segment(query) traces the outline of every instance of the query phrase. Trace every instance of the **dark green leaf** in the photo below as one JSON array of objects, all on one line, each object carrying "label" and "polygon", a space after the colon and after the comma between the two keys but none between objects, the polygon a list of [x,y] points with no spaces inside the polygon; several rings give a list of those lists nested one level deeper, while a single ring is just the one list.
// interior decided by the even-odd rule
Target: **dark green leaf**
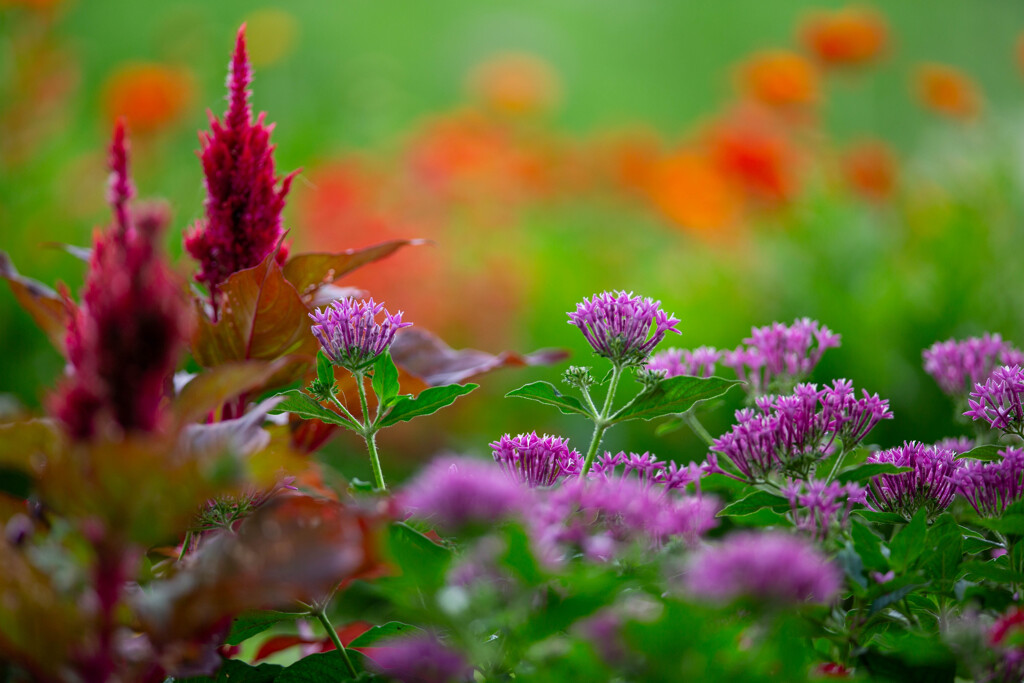
[{"label": "dark green leaf", "polygon": [[745,497],[728,505],[718,513],[718,517],[731,517],[748,515],[756,512],[764,508],[769,508],[777,512],[783,512],[790,509],[790,503],[784,498],[765,491],[757,490]]},{"label": "dark green leaf", "polygon": [[882,540],[866,526],[858,521],[852,521],[851,526],[851,533],[854,548],[863,561],[864,565],[873,570],[884,571],[888,570],[888,563],[882,551]]},{"label": "dark green leaf", "polygon": [[838,474],[836,480],[841,484],[862,482],[879,475],[886,474],[895,474],[910,471],[910,467],[899,467],[891,463],[866,463],[855,468],[844,471]]},{"label": "dark green leaf", "polygon": [[350,427],[351,423],[344,417],[326,408],[314,399],[298,389],[288,391],[278,395],[285,398],[271,410],[270,414],[278,414],[286,412],[291,412],[304,419],[318,419],[324,422]]},{"label": "dark green leaf", "polygon": [[888,606],[898,602],[918,588],[926,584],[915,583],[903,586],[885,594],[872,602],[868,615],[870,617]]},{"label": "dark green leaf", "polygon": [[396,399],[391,409],[380,423],[381,428],[403,421],[407,421],[420,416],[430,415],[440,409],[451,404],[458,398],[471,392],[477,388],[477,384],[469,384],[463,385],[454,384],[446,386],[432,387],[424,390],[416,397],[401,396]]},{"label": "dark green leaf", "polygon": [[332,362],[322,348],[317,353],[316,365],[318,381],[325,387],[333,387],[335,383],[334,366]]},{"label": "dark green leaf", "polygon": [[902,573],[912,566],[917,559],[926,548],[926,538],[927,528],[926,519],[927,511],[923,506],[914,516],[911,522],[899,530],[890,543],[891,554],[890,558],[893,569],[898,573]]},{"label": "dark green leaf", "polygon": [[927,534],[926,546],[932,550],[926,557],[922,569],[933,580],[944,582],[955,582],[959,567],[963,559],[963,538],[959,527],[951,515],[947,513],[939,517],[932,525]]},{"label": "dark green leaf", "polygon": [[277,677],[283,670],[283,666],[263,663],[257,666],[252,666],[240,660],[230,659],[225,659],[215,677],[207,677],[203,676],[195,677],[169,679],[177,683],[274,683]]},{"label": "dark green leaf", "polygon": [[296,619],[300,615],[271,611],[262,611],[258,612],[245,613],[233,619],[229,633],[225,641],[226,645],[239,645],[247,639],[268,629],[273,625],[281,621]]},{"label": "dark green leaf", "polygon": [[569,396],[564,395],[548,382],[539,381],[525,385],[506,394],[506,397],[520,397],[557,407],[563,414],[579,414],[591,417],[590,411],[581,404],[579,400]]},{"label": "dark green leaf", "polygon": [[372,388],[382,406],[387,407],[393,404],[398,394],[400,387],[398,370],[389,353],[385,351],[374,363],[372,382]]},{"label": "dark green leaf", "polygon": [[341,653],[337,650],[332,650],[327,652],[308,655],[292,664],[279,673],[273,683],[337,683],[364,680],[364,674],[359,673],[365,670],[363,655],[354,651],[346,651],[357,672],[357,676],[353,677],[350,673]]},{"label": "dark green leaf", "polygon": [[969,451],[956,455],[954,459],[972,459],[984,461],[997,461],[1002,460],[1002,456],[998,452],[1004,450],[1006,446],[1001,446],[989,444],[977,447]]},{"label": "dark green leaf", "polygon": [[1011,584],[1015,583],[1018,584],[1024,583],[1024,575],[1009,568],[998,564],[993,561],[971,561],[963,563],[962,566],[968,577],[977,580],[986,580],[998,583]]},{"label": "dark green leaf", "polygon": [[884,512],[867,509],[857,509],[852,513],[860,516],[869,522],[887,524],[902,524],[907,522],[900,514],[889,512]]},{"label": "dark green leaf", "polygon": [[1024,536],[1024,515],[1018,514],[1006,514],[1001,518],[996,519],[984,518],[973,519],[973,523],[984,528],[993,530],[1011,536]]},{"label": "dark green leaf", "polygon": [[861,558],[854,548],[852,544],[848,542],[842,550],[837,553],[836,558],[848,578],[862,588],[866,588],[867,582],[864,572],[864,566]]},{"label": "dark green leaf", "polygon": [[392,637],[420,632],[422,630],[415,626],[396,621],[392,621],[384,624],[372,627],[352,641],[348,647],[366,647],[375,643],[380,640]]},{"label": "dark green leaf", "polygon": [[719,397],[741,382],[717,377],[703,378],[687,376],[679,376],[664,380],[651,389],[640,394],[631,402],[618,411],[612,418],[613,423],[637,419],[651,420],[655,418],[683,413],[699,402]]}]

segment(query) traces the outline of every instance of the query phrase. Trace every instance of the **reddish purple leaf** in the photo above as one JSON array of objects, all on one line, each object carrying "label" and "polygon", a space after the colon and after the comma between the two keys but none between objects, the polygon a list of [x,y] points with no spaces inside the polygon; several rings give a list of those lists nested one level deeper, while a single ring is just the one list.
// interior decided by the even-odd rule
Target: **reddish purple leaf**
[{"label": "reddish purple leaf", "polygon": [[312,294],[320,287],[333,283],[345,275],[365,265],[387,257],[403,247],[423,245],[429,241],[420,239],[394,240],[359,249],[351,249],[338,253],[310,253],[294,255],[284,266],[284,276],[304,296]]},{"label": "reddish purple leaf", "polygon": [[47,335],[54,346],[63,354],[67,327],[67,311],[62,298],[54,291],[42,283],[19,274],[9,256],[0,250],[0,277],[6,279],[15,297],[23,308]]}]

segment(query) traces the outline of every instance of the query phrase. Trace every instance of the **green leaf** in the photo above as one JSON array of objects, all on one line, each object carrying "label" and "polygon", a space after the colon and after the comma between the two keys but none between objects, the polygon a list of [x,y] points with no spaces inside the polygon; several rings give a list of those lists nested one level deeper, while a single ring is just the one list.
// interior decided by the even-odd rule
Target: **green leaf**
[{"label": "green leaf", "polygon": [[659,424],[655,429],[655,435],[660,436],[677,431],[687,424],[680,417],[672,417],[667,420]]},{"label": "green leaf", "polygon": [[349,647],[367,647],[383,639],[422,631],[423,630],[413,625],[396,621],[392,621],[384,624],[372,627],[349,643]]},{"label": "green leaf", "polygon": [[884,571],[888,569],[888,563],[882,551],[882,540],[866,526],[854,520],[851,524],[851,533],[854,548],[866,566],[871,569],[879,571]]},{"label": "green leaf", "polygon": [[324,422],[352,428],[352,424],[348,419],[326,408],[314,399],[299,390],[295,389],[278,394],[285,398],[270,411],[271,415],[287,412],[291,412],[305,419],[318,419]]},{"label": "green leaf", "polygon": [[926,548],[926,538],[927,528],[926,519],[927,511],[923,506],[914,516],[911,522],[899,530],[890,543],[891,554],[890,559],[893,569],[898,573],[902,573],[912,566],[916,560]]},{"label": "green leaf", "polygon": [[225,641],[227,645],[238,645],[255,635],[265,631],[278,622],[295,619],[301,615],[272,611],[262,611],[242,614],[233,619],[229,633]]},{"label": "green leaf", "polygon": [[699,402],[719,397],[741,382],[717,377],[703,378],[687,376],[679,376],[664,380],[651,389],[640,393],[636,398],[612,416],[612,423],[638,419],[650,420],[655,418],[683,413]]},{"label": "green leaf", "polygon": [[847,577],[852,580],[855,584],[863,588],[867,588],[867,580],[864,573],[864,567],[863,562],[860,556],[856,551],[851,543],[847,542],[843,549],[837,553],[836,558]]},{"label": "green leaf", "polygon": [[416,585],[425,591],[440,586],[452,553],[403,522],[398,522],[390,525],[388,533],[388,547],[392,558],[405,575]]},{"label": "green leaf", "polygon": [[970,561],[963,563],[962,567],[968,577],[977,580],[984,580],[1007,584],[1019,584],[1024,583],[1024,574],[1000,565],[993,561]]},{"label": "green leaf", "polygon": [[977,447],[969,451],[956,455],[954,459],[974,459],[984,461],[997,461],[1002,460],[1002,456],[998,452],[1006,448],[990,444]]},{"label": "green leaf", "polygon": [[374,364],[372,382],[372,388],[382,406],[387,407],[394,403],[400,389],[398,369],[392,359],[389,352],[385,351],[382,355],[378,357]]},{"label": "green leaf", "polygon": [[905,518],[897,513],[877,511],[868,509],[856,509],[853,513],[872,523],[881,524],[902,524],[906,523]]},{"label": "green leaf", "polygon": [[926,557],[922,569],[930,578],[937,581],[952,582],[956,579],[963,557],[963,538],[959,527],[950,514],[943,514],[932,525],[927,534],[926,546],[932,550]]},{"label": "green leaf", "polygon": [[322,348],[317,353],[316,365],[318,381],[325,387],[333,387],[335,384],[334,365],[330,358]]},{"label": "green leaf", "polygon": [[873,615],[892,604],[898,602],[918,588],[927,585],[918,583],[903,586],[883,595],[872,602],[868,614],[869,617]]},{"label": "green leaf", "polygon": [[1009,515],[1005,514],[1002,518],[997,519],[983,518],[973,519],[973,523],[984,528],[990,529],[1011,536],[1024,536],[1024,515],[1018,514]]},{"label": "green leaf", "polygon": [[327,652],[308,655],[292,664],[279,673],[273,683],[338,683],[348,681],[371,680],[366,674],[362,673],[365,669],[363,656],[359,653],[352,651],[346,651],[357,672],[357,677],[352,677],[344,661],[341,653],[337,650],[332,650]]},{"label": "green leaf", "polygon": [[230,659],[224,659],[216,677],[200,676],[196,677],[168,679],[177,683],[275,683],[279,674],[284,670],[282,666],[264,663],[257,666],[250,665],[240,660]]},{"label": "green leaf", "polygon": [[786,499],[766,491],[757,490],[747,496],[728,505],[719,512],[717,516],[722,517],[732,517],[750,515],[764,508],[768,508],[776,512],[783,512],[790,509],[790,504]]},{"label": "green leaf", "polygon": [[407,421],[420,416],[430,415],[438,410],[451,404],[458,398],[475,390],[480,385],[474,384],[461,385],[455,384],[445,386],[428,388],[421,392],[417,397],[401,396],[396,399],[390,412],[380,421],[379,426],[384,427],[392,425],[402,421]]},{"label": "green leaf", "polygon": [[910,471],[911,467],[900,467],[890,463],[866,463],[855,468],[846,470],[837,475],[836,479],[840,484],[853,483],[858,483],[879,475],[886,474],[895,474]]},{"label": "green leaf", "polygon": [[579,414],[592,417],[590,411],[586,408],[575,398],[561,394],[551,383],[539,381],[525,385],[506,394],[505,397],[520,397],[557,407],[563,414]]}]

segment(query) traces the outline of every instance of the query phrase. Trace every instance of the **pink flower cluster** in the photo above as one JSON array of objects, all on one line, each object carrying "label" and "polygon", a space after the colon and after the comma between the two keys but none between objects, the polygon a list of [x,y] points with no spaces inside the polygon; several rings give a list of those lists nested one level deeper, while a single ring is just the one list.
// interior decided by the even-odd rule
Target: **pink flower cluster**
[{"label": "pink flower cluster", "polygon": [[978,383],[985,382],[998,365],[1024,364],[1024,353],[1008,342],[1004,341],[999,334],[986,333],[981,337],[973,337],[963,340],[948,339],[942,342],[937,342],[922,352],[925,371],[934,378],[944,393],[956,397],[964,396]]},{"label": "pink flower cluster", "polygon": [[702,346],[693,350],[671,348],[653,355],[646,365],[647,370],[664,372],[666,378],[681,376],[694,376],[704,378],[713,376],[716,365],[723,353],[711,347]]},{"label": "pink flower cluster", "polygon": [[757,395],[780,389],[784,390],[807,377],[820,361],[825,351],[840,346],[841,336],[815,321],[808,318],[796,319],[791,325],[775,322],[768,326],[753,329],[750,337],[744,339],[744,344],[731,351],[724,352],[721,363],[735,371],[739,379],[748,383],[748,392]]}]

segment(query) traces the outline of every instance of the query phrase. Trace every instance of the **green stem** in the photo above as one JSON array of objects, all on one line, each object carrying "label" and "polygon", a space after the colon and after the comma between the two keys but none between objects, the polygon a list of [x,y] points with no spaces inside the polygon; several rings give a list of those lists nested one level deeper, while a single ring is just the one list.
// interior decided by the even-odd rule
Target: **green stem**
[{"label": "green stem", "polygon": [[[376,419],[370,420],[367,397],[364,381],[365,374],[361,372],[354,372],[353,375],[355,379],[359,396],[363,420],[361,433],[366,444],[371,463],[377,489],[387,491],[383,475],[376,444],[375,437],[378,430]],[[378,405],[378,415],[380,414]]]},{"label": "green stem", "polygon": [[329,396],[330,401],[343,412],[343,416],[350,420],[352,423],[352,428],[361,428],[362,424],[355,417],[339,399],[332,392]]},{"label": "green stem", "polygon": [[844,449],[836,460],[831,471],[826,480],[826,484],[831,483],[838,472],[845,457],[848,451],[844,448]]},{"label": "green stem", "polygon": [[370,459],[376,486],[379,490],[383,491],[387,490],[383,475],[375,440],[376,431],[371,431],[368,435],[364,435],[364,440],[366,444]]},{"label": "green stem", "polygon": [[335,647],[341,654],[350,675],[353,678],[357,677],[358,673],[353,664],[344,645],[342,643],[336,631],[330,621],[327,617],[323,608],[311,612],[321,623]]},{"label": "green stem", "polygon": [[192,539],[192,531],[190,530],[186,532],[182,545],[182,548],[178,557],[177,561],[180,562],[183,560],[187,553],[190,544]]},{"label": "green stem", "polygon": [[714,445],[714,439],[703,426],[691,408],[680,415],[683,420],[699,438],[700,438],[710,447]]},{"label": "green stem", "polygon": [[364,384],[365,373],[361,372],[353,372],[353,376],[356,382],[357,389],[360,400],[361,412],[363,418],[362,423],[367,428],[371,423],[368,409],[368,405],[366,391]]},{"label": "green stem", "polygon": [[613,400],[622,372],[622,368],[616,364],[613,368],[609,386],[601,412],[594,418],[595,428],[591,442],[581,472],[581,476],[585,476],[589,472],[601,442],[604,433],[611,425],[608,419]]}]

